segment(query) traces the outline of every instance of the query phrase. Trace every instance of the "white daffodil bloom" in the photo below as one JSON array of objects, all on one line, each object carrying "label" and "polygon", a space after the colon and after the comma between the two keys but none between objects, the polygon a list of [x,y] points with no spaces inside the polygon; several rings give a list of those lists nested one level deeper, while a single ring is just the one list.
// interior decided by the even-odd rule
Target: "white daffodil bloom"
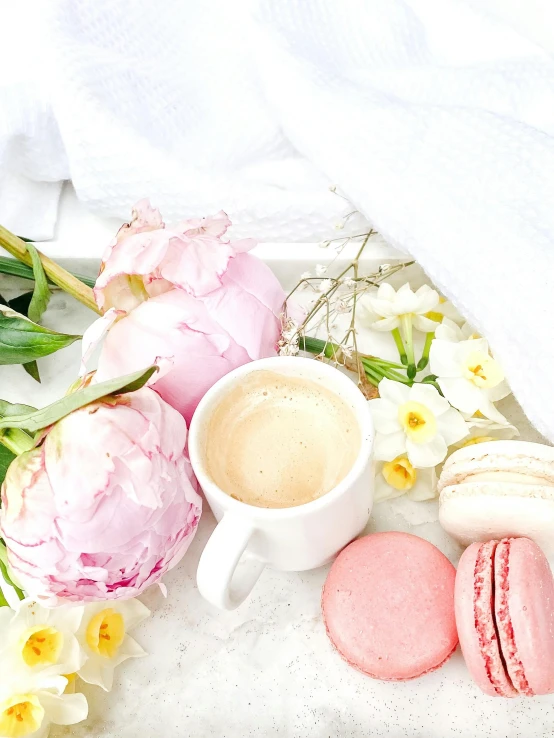
[{"label": "white daffodil bloom", "polygon": [[474,417],[466,417],[466,421],[470,430],[469,435],[463,441],[456,445],[457,448],[497,440],[510,440],[520,435],[518,429],[509,423],[499,423],[486,418]]},{"label": "white daffodil bloom", "polygon": [[439,304],[426,316],[434,321],[441,322],[446,319],[451,321],[457,324],[461,324],[465,322],[465,318],[460,314],[455,306],[450,301],[439,295]]},{"label": "white daffodil bloom", "polygon": [[46,676],[41,673],[24,676],[21,672],[13,674],[7,671],[2,661],[2,678],[0,682],[0,737],[5,738],[46,738],[51,724],[64,725],[71,725],[86,719],[88,712],[87,700],[83,694],[64,694],[68,680],[62,676]]},{"label": "white daffodil bloom", "polygon": [[474,339],[482,338],[467,322],[460,326],[450,319],[445,317],[441,324],[437,328],[435,334],[435,339],[448,341],[451,342],[459,342]]},{"label": "white daffodil bloom", "polygon": [[40,671],[43,676],[70,674],[76,672],[83,664],[85,657],[75,635],[80,625],[84,607],[66,605],[52,609],[44,608],[32,600],[21,601],[15,611],[8,608],[0,608],[0,659],[10,672],[20,672],[24,675],[34,674]]},{"label": "white daffodil bloom", "polygon": [[414,468],[427,468],[437,466],[446,456],[448,446],[458,442],[468,434],[468,428],[465,420],[433,386],[422,384],[415,384],[411,387],[385,378],[379,384],[380,397],[369,401],[376,432],[374,447],[374,458],[378,461],[391,461],[399,457],[406,456]]},{"label": "white daffodil bloom", "polygon": [[410,317],[413,327],[422,332],[434,332],[437,327],[438,323],[424,316],[428,313],[435,310],[439,304],[439,294],[427,285],[423,285],[415,292],[410,288],[410,284],[406,283],[397,292],[389,283],[382,283],[375,293],[366,295],[361,301],[364,314],[372,329],[380,331],[392,331],[402,326],[402,318]]},{"label": "white daffodil bloom", "polygon": [[77,637],[88,658],[78,673],[82,680],[97,685],[108,691],[112,688],[114,668],[129,658],[143,656],[147,653],[128,635],[129,631],[149,616],[150,612],[138,599],[121,601],[98,602],[85,606],[85,611]]},{"label": "white daffodil bloom", "polygon": [[376,467],[374,502],[378,502],[393,499],[403,495],[414,501],[424,501],[436,497],[437,489],[435,468],[417,469],[413,467],[406,455],[395,458],[389,462],[379,462]]},{"label": "white daffodil bloom", "polygon": [[460,341],[456,343],[435,337],[430,349],[430,371],[437,376],[437,382],[446,399],[455,407],[467,415],[474,416],[478,411],[486,418],[506,425],[506,419],[492,404],[510,394],[509,386],[505,380],[503,371],[499,364],[490,354],[487,341],[483,338]]}]

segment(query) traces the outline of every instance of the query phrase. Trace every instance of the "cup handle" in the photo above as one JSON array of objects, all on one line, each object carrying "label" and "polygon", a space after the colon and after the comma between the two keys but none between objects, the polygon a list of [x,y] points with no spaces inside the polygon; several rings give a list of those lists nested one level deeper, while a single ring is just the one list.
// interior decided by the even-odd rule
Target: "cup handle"
[{"label": "cup handle", "polygon": [[236,568],[254,532],[254,527],[250,522],[230,513],[226,513],[214,530],[202,553],[197,570],[197,585],[202,596],[212,604],[221,609],[232,610],[239,606],[248,596],[265,566],[264,562],[254,559],[245,562],[237,573]]}]

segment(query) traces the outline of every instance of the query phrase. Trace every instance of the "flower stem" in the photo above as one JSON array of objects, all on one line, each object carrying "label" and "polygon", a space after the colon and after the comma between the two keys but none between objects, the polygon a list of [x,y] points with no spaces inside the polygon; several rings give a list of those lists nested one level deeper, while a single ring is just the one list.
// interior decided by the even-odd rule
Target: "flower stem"
[{"label": "flower stem", "polygon": [[6,599],[1,589],[0,590],[0,607],[9,607],[9,604]]},{"label": "flower stem", "polygon": [[10,428],[0,429],[0,443],[10,450],[14,454],[19,455],[33,448],[35,443],[33,438],[20,429]]},{"label": "flower stem", "polygon": [[414,379],[417,372],[415,362],[413,340],[413,331],[411,314],[403,314],[400,318],[406,348],[407,364],[407,374],[409,379]]},{"label": "flower stem", "polygon": [[408,361],[407,360],[406,350],[401,336],[398,328],[396,328],[392,331],[392,335],[399,353],[400,358],[402,365],[407,365]]},{"label": "flower stem", "polygon": [[421,358],[418,363],[417,366],[418,371],[425,369],[428,364],[429,360],[429,355],[432,342],[434,338],[435,334],[434,332],[426,333],[426,337],[423,352]]},{"label": "flower stem", "polygon": [[8,569],[9,563],[8,565],[7,550],[5,544],[0,540],[0,573],[6,583],[13,588],[19,600],[23,600],[25,597],[24,593],[14,582],[9,573]]},{"label": "flower stem", "polygon": [[[100,315],[100,311],[96,305],[92,289],[71,274],[39,251],[38,253],[45,272],[51,281],[90,309]],[[31,267],[32,261],[25,242],[0,225],[0,246],[14,257]]]}]

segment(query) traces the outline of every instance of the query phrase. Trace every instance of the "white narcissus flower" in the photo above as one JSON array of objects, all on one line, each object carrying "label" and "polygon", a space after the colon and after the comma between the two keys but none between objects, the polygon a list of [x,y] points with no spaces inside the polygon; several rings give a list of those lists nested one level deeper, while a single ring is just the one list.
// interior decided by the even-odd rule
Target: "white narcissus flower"
[{"label": "white narcissus flower", "polygon": [[389,462],[378,463],[376,469],[374,502],[378,502],[393,499],[403,495],[414,501],[422,501],[434,498],[437,494],[437,479],[434,467],[423,469],[417,469],[413,467],[406,455],[395,458]]},{"label": "white narcissus flower", "polygon": [[149,616],[150,612],[137,598],[124,601],[102,602],[86,605],[80,628],[77,634],[80,644],[88,658],[77,674],[86,682],[97,685],[108,691],[112,688],[114,668],[129,658],[147,655],[137,642],[128,635],[128,631],[135,627]]},{"label": "white narcissus flower", "polygon": [[31,675],[40,672],[44,677],[52,675],[64,675],[76,672],[83,664],[85,657],[75,635],[80,625],[83,613],[83,607],[64,606],[52,609],[45,608],[31,600],[23,600],[15,611],[5,607],[0,609],[0,659],[10,673],[19,672],[23,675]]},{"label": "white narcissus flower", "polygon": [[64,725],[71,725],[86,719],[88,712],[87,700],[83,694],[63,694],[69,680],[61,676],[45,676],[40,673],[31,676],[27,675],[6,673],[2,663],[2,679],[0,683],[0,737],[5,738],[46,738],[51,724]]},{"label": "white narcissus flower", "polygon": [[495,408],[493,403],[507,396],[511,392],[505,380],[503,370],[499,364],[490,354],[487,340],[480,338],[454,342],[435,337],[430,349],[430,370],[437,378],[437,382],[447,400],[456,408],[465,414],[473,416],[478,411],[485,417],[505,425],[507,419]]},{"label": "white narcissus flower", "polygon": [[391,331],[401,327],[403,316],[410,316],[414,327],[423,332],[434,332],[438,324],[424,315],[436,309],[439,303],[439,294],[427,285],[423,285],[415,292],[410,288],[410,284],[406,283],[397,292],[389,283],[382,283],[376,293],[366,295],[361,302],[367,319],[372,329],[380,331]]},{"label": "white narcissus flower", "polygon": [[499,423],[486,418],[474,417],[466,417],[467,424],[470,429],[469,435],[460,443],[455,446],[457,448],[490,441],[501,440],[510,440],[519,435],[519,432],[516,427],[508,423]]},{"label": "white narcissus flower", "polygon": [[445,317],[442,322],[437,328],[435,334],[435,339],[448,341],[451,342],[458,342],[473,339],[479,339],[481,337],[467,322],[460,326],[450,319]]},{"label": "white narcissus flower", "polygon": [[434,467],[446,458],[448,446],[458,442],[468,434],[467,423],[458,411],[451,407],[447,400],[432,386],[419,383],[409,387],[401,383],[384,378],[379,384],[380,397],[369,401],[376,432],[374,448],[374,458],[378,461],[391,461],[400,456],[406,456],[413,467],[420,468]]}]

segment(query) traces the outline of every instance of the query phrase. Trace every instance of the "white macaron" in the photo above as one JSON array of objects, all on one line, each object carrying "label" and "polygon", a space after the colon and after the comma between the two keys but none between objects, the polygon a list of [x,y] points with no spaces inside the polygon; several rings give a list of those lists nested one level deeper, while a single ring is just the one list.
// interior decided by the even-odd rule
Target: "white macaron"
[{"label": "white macaron", "polygon": [[473,542],[510,537],[527,537],[532,539],[548,554],[554,554],[554,447],[522,441],[494,441],[470,445],[457,451],[446,461],[438,483],[440,494],[439,520],[444,529],[461,543],[466,546]]}]

